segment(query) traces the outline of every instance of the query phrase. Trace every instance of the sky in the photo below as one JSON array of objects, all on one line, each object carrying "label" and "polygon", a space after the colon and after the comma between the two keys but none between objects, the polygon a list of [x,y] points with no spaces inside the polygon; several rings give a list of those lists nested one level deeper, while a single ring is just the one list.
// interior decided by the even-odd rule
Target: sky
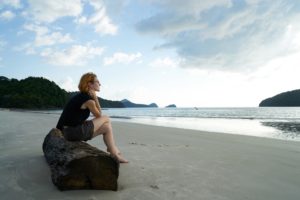
[{"label": "sky", "polygon": [[111,100],[129,99],[134,102],[149,104],[155,102],[161,107],[174,103],[179,107],[255,107],[264,99],[283,92],[300,88],[300,1],[296,0],[148,0],[55,0],[48,1],[40,0],[0,0],[0,75],[10,78],[23,79],[30,76],[46,78],[54,82],[67,91],[76,91],[81,75],[87,72],[96,72],[102,86],[98,96]]}]

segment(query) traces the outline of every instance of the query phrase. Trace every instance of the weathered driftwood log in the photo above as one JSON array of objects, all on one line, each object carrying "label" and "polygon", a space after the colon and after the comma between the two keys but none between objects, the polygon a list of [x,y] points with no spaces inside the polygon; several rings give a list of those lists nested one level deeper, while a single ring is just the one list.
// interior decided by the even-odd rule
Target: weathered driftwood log
[{"label": "weathered driftwood log", "polygon": [[51,171],[52,182],[61,190],[86,189],[117,190],[117,181],[119,173],[119,162],[107,153],[96,148],[84,142],[72,142],[65,140],[60,130],[53,128],[44,139],[43,150],[45,157],[50,167]]}]

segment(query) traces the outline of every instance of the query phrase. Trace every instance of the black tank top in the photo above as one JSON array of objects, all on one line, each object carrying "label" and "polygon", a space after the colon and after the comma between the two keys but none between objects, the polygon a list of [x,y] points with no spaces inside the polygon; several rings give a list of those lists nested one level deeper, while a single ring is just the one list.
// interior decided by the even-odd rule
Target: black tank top
[{"label": "black tank top", "polygon": [[86,93],[79,93],[70,99],[70,100],[66,105],[63,110],[56,127],[57,128],[61,130],[63,129],[63,126],[76,126],[83,123],[89,116],[90,114],[90,110],[88,109],[81,109],[82,104],[89,100],[93,100],[91,96],[90,96]]}]

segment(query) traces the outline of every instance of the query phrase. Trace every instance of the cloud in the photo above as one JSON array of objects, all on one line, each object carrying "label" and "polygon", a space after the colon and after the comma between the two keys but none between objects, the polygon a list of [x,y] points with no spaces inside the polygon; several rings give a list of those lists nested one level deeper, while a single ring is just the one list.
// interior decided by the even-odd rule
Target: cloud
[{"label": "cloud", "polygon": [[166,58],[158,58],[152,62],[151,61],[150,66],[154,67],[165,68],[174,68],[179,66],[179,60],[175,60],[168,57],[164,57]]},{"label": "cloud", "polygon": [[71,34],[63,34],[59,32],[55,32],[49,33],[50,32],[49,30],[46,26],[42,26],[31,24],[27,24],[23,26],[25,30],[31,31],[36,33],[36,37],[34,42],[34,46],[38,47],[43,46],[49,46],[57,44],[66,43],[72,42],[73,41],[70,35]]},{"label": "cloud", "polygon": [[58,83],[60,87],[67,91],[74,91],[78,90],[77,85],[71,77],[67,76],[64,80],[59,81]]},{"label": "cloud", "polygon": [[86,64],[89,60],[93,59],[97,56],[103,55],[102,54],[105,48],[99,47],[93,47],[89,45],[85,46],[79,45],[74,45],[67,49],[66,49],[62,51],[56,50],[49,48],[44,50],[40,55],[46,59],[48,63],[55,65],[62,66],[82,66]]},{"label": "cloud", "polygon": [[65,1],[57,0],[46,1],[34,0],[28,0],[29,6],[27,13],[29,17],[33,17],[34,20],[38,22],[44,22],[49,23],[53,22],[62,17],[70,16],[75,17],[80,15],[83,9],[83,5],[81,1],[82,0],[63,0]]},{"label": "cloud", "polygon": [[18,46],[14,47],[13,48],[14,51],[18,51],[25,52],[25,54],[30,55],[35,55],[36,53],[36,51],[34,47],[31,43],[25,43]]},{"label": "cloud", "polygon": [[141,0],[141,2],[147,3],[152,5],[154,6],[158,6],[163,12],[167,11],[171,11],[182,15],[188,15],[199,16],[199,13],[203,12],[215,7],[231,7],[232,5],[232,0],[202,0],[200,3],[199,0],[187,0],[183,3],[182,4],[182,0],[163,0],[165,1],[157,0]]},{"label": "cloud", "polygon": [[[7,5],[17,9],[20,8],[21,8],[21,4],[20,0],[1,0],[1,2],[3,5]],[[1,5],[0,7],[1,9]]]},{"label": "cloud", "polygon": [[81,16],[75,21],[79,24],[86,24],[93,25],[96,33],[98,33],[104,35],[108,34],[109,35],[114,35],[117,33],[118,29],[117,25],[113,24],[111,19],[110,18],[107,14],[106,8],[103,2],[102,1],[94,0],[89,0],[90,5],[93,7],[94,11],[94,13],[90,16]]},{"label": "cloud", "polygon": [[128,64],[132,62],[136,61],[143,55],[139,52],[134,54],[128,54],[121,52],[117,52],[111,57],[105,57],[104,60],[104,65],[110,65],[118,63],[124,64]]},{"label": "cloud", "polygon": [[163,1],[157,0],[142,0],[152,4],[157,7],[161,11],[156,14],[137,23],[136,27],[139,32],[149,34],[149,33],[162,35],[165,36],[173,36],[182,32],[202,30],[207,27],[206,21],[202,19],[201,13],[214,7],[223,6],[226,8],[231,7],[231,0],[223,0],[203,1],[199,2],[198,0],[186,0],[183,4],[181,0],[167,0]]},{"label": "cloud", "polygon": [[[33,18],[36,23],[51,23],[63,17],[67,17],[67,16],[76,18],[75,23],[80,25],[85,24],[92,25],[94,28],[96,33],[103,35],[115,35],[118,30],[118,26],[114,24],[109,16],[108,16],[105,4],[102,0],[66,0],[62,1],[58,0],[45,1],[35,0],[29,0],[29,9],[25,12],[28,19]],[[84,8],[88,3],[93,9],[91,16],[86,16],[83,14]]]},{"label": "cloud", "polygon": [[[182,59],[180,65],[184,67],[218,70],[238,71],[253,70],[274,58],[288,54],[298,50],[300,44],[295,41],[295,37],[300,33],[298,27],[300,4],[293,1],[283,1],[279,0],[273,1],[252,0],[240,1],[230,1],[222,0],[204,1],[188,0],[183,4],[179,4],[179,0],[171,1],[145,0],[144,2],[156,7],[158,11],[151,16],[140,21],[136,25],[136,29],[139,33],[160,36],[165,42],[154,47],[157,49],[164,49],[168,48],[175,49],[178,54]],[[288,33],[294,37],[287,37]],[[294,45],[286,45],[292,43]]]},{"label": "cloud", "polygon": [[90,24],[94,25],[95,28],[95,32],[102,34],[109,34],[114,35],[117,33],[118,27],[113,24],[112,23],[110,19],[106,14],[105,8],[100,8],[102,9],[97,10],[97,12],[87,20],[87,23]]},{"label": "cloud", "polygon": [[2,50],[2,49],[7,43],[7,42],[1,39],[1,38],[0,36],[0,50]]},{"label": "cloud", "polygon": [[[7,43],[5,42],[7,41],[2,40],[0,36],[0,54],[1,52]],[[0,55],[0,69],[2,67],[1,62],[3,59],[1,53]]]},{"label": "cloud", "polygon": [[15,16],[16,15],[12,12],[8,10],[6,11],[5,11],[1,13],[0,14],[0,20],[8,20],[6,21],[12,20]]},{"label": "cloud", "polygon": [[[3,47],[5,46],[5,42],[0,39],[0,53],[1,53]],[[2,61],[2,59],[1,54],[0,55],[0,61]]]}]

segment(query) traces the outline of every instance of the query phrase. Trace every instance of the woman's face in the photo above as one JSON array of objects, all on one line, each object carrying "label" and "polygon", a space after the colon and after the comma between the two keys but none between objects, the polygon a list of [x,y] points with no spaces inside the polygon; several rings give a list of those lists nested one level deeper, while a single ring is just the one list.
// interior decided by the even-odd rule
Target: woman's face
[{"label": "woman's face", "polygon": [[93,91],[98,91],[99,93],[101,84],[97,78],[97,76],[94,80],[94,82],[91,82],[90,85],[90,89],[95,90]]}]

